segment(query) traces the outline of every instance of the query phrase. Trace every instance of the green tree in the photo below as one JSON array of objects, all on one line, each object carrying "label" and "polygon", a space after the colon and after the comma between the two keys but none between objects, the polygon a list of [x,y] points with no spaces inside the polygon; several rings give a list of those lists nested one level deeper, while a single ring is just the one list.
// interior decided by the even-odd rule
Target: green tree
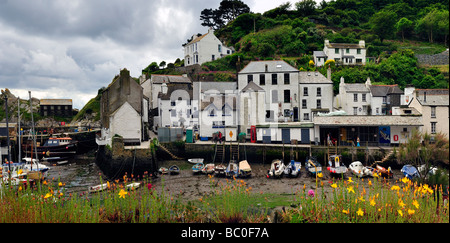
[{"label": "green tree", "polygon": [[439,15],[438,28],[439,32],[444,35],[444,42],[447,47],[447,40],[449,33],[449,11],[447,10],[442,10]]},{"label": "green tree", "polygon": [[433,37],[433,33],[435,33],[438,29],[439,14],[439,10],[435,9],[431,11],[418,21],[415,28],[417,33],[423,33],[425,32],[428,36],[428,41],[432,44],[434,40]]},{"label": "green tree", "polygon": [[392,11],[385,11],[383,10],[376,13],[372,16],[370,20],[371,28],[372,31],[379,36],[381,43],[385,39],[391,37],[394,32],[395,25],[397,21],[397,15]]},{"label": "green tree", "polygon": [[403,43],[404,41],[405,32],[407,32],[411,31],[413,26],[413,22],[406,18],[407,17],[402,17],[396,24],[395,27],[398,33],[400,32],[402,35],[402,39]]},{"label": "green tree", "polygon": [[295,4],[295,5],[300,16],[308,16],[313,15],[315,14],[316,6],[316,2],[313,0],[302,0],[296,3]]},{"label": "green tree", "polygon": [[164,68],[166,66],[166,62],[165,61],[161,61],[163,62],[160,62],[159,67]]},{"label": "green tree", "polygon": [[232,21],[237,17],[242,14],[250,12],[250,8],[243,2],[239,0],[222,0],[218,9],[205,9],[201,12],[200,19],[202,22],[202,26],[212,27],[218,30],[231,21]]}]

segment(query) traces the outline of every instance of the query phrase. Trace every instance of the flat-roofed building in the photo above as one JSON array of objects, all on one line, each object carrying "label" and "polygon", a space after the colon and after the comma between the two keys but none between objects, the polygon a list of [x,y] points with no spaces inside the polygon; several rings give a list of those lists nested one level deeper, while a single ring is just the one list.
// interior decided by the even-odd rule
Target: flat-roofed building
[{"label": "flat-roofed building", "polygon": [[40,114],[45,117],[48,116],[67,117],[71,117],[73,114],[72,109],[73,105],[72,103],[72,99],[41,99],[40,102]]}]

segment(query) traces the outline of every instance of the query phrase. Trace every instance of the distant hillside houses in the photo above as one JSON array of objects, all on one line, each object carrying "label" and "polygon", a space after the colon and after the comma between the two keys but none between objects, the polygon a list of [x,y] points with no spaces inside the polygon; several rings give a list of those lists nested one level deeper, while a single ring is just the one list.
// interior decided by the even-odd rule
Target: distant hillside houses
[{"label": "distant hillside houses", "polygon": [[316,66],[323,66],[327,60],[334,60],[337,65],[366,65],[366,49],[364,40],[360,40],[358,44],[340,43],[330,43],[329,40],[324,40],[324,47],[323,51],[313,51],[313,60]]},{"label": "distant hillside houses", "polygon": [[183,46],[184,48],[184,66],[191,66],[196,64],[200,65],[206,62],[213,61],[221,58],[227,55],[234,53],[234,48],[224,46],[222,42],[214,35],[214,31],[211,27],[206,34],[199,36],[192,36],[192,40]]},{"label": "distant hillside houses", "polygon": [[406,142],[414,128],[433,135],[441,132],[449,136],[449,90],[416,90],[412,87],[408,87],[403,91],[396,85],[373,85],[369,78],[363,83],[346,83],[342,77],[339,86],[339,94],[334,96],[330,68],[326,77],[319,72],[300,71],[280,59],[271,61],[251,61],[237,75],[237,80],[226,82],[192,80],[186,75],[152,75],[148,78],[141,77],[139,83],[130,78],[127,69],[122,70],[119,76],[103,92],[101,106],[103,127],[102,134],[99,138],[99,144],[108,144],[112,136],[121,135],[127,143],[139,143],[148,139],[148,131],[165,131],[159,136],[166,136],[168,129],[177,128],[177,135],[163,140],[168,141],[183,139],[179,131],[191,130],[198,140],[211,140],[220,133],[226,141],[237,141],[239,134],[245,134],[249,142],[260,143],[287,143],[349,145],[356,145],[356,141],[365,146],[391,146]]}]

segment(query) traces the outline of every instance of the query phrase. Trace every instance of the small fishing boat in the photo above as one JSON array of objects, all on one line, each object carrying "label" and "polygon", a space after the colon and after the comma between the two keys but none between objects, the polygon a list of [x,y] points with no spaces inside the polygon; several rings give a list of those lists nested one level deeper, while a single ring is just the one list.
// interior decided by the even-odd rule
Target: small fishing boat
[{"label": "small fishing boat", "polygon": [[308,157],[307,157],[305,164],[305,167],[307,171],[309,174],[314,176],[318,173],[322,173],[322,168],[321,164],[317,161],[316,157],[312,156]]},{"label": "small fishing boat", "polygon": [[297,177],[300,175],[301,167],[301,163],[299,162],[294,161],[296,160],[291,160],[291,162],[285,167],[284,174],[289,177]]},{"label": "small fishing boat", "polygon": [[133,182],[135,183],[131,183],[127,185],[126,184],[126,188],[129,190],[134,190],[140,187],[141,183],[139,182]]},{"label": "small fishing boat", "polygon": [[379,165],[376,165],[376,170],[380,173],[382,177],[391,178],[393,177],[393,173],[390,167],[388,167],[388,169],[385,168]]},{"label": "small fishing boat", "polygon": [[207,174],[213,174],[215,170],[215,164],[211,163],[207,164],[202,168],[202,173]]},{"label": "small fishing boat", "polygon": [[203,162],[200,162],[192,166],[192,170],[194,174],[196,174],[200,172],[202,171],[200,170],[202,170],[204,166]]},{"label": "small fishing boat", "polygon": [[188,159],[188,162],[195,165],[196,164],[205,162],[204,161],[204,159],[202,158],[191,158],[193,159]]},{"label": "small fishing boat", "polygon": [[283,160],[277,159],[276,159],[272,161],[270,170],[268,171],[267,178],[279,178],[283,175],[285,167]]},{"label": "small fishing boat", "polygon": [[250,177],[251,175],[251,168],[247,161],[248,160],[244,160],[240,162],[239,163],[239,177]]},{"label": "small fishing boat", "polygon": [[37,179],[43,179],[47,177],[50,167],[41,163],[39,163],[39,160],[26,157],[21,160],[24,162],[24,168],[28,175],[28,178],[36,180]]},{"label": "small fishing boat", "polygon": [[408,179],[412,179],[420,176],[419,172],[417,168],[411,165],[404,165],[401,170],[401,171]]},{"label": "small fishing boat", "polygon": [[375,172],[376,173],[378,174],[379,172],[378,170],[372,167],[368,166],[366,166],[365,169],[365,173],[367,176],[374,177]]},{"label": "small fishing boat", "polygon": [[102,183],[104,184],[101,184],[89,187],[88,190],[89,193],[93,193],[100,192],[107,189],[108,187],[107,183]]},{"label": "small fishing boat", "polygon": [[426,173],[426,168],[428,167],[424,164],[420,166],[419,165],[418,170],[420,174],[435,175],[438,169],[437,167],[431,166],[428,168],[428,173]]},{"label": "small fishing boat", "polygon": [[219,164],[215,166],[214,172],[216,176],[225,176],[226,172],[226,166],[222,164]]},{"label": "small fishing boat", "polygon": [[169,171],[168,168],[164,167],[162,167],[159,169],[159,173],[162,174],[168,174]]},{"label": "small fishing boat", "polygon": [[239,172],[238,164],[237,164],[235,160],[230,160],[230,161],[225,172],[226,176],[229,177],[233,177],[233,176],[237,177]]},{"label": "small fishing boat", "polygon": [[343,164],[341,155],[330,155],[329,158],[327,170],[329,170],[331,174],[337,176],[345,174],[348,170],[346,166]]},{"label": "small fishing boat", "polygon": [[360,161],[354,161],[356,162],[352,162],[349,166],[350,171],[356,176],[361,178],[362,177],[366,176],[365,169],[366,171],[366,169]]},{"label": "small fishing boat", "polygon": [[169,167],[169,172],[171,175],[178,174],[179,174],[180,170],[180,168],[176,165],[171,165],[173,166]]}]

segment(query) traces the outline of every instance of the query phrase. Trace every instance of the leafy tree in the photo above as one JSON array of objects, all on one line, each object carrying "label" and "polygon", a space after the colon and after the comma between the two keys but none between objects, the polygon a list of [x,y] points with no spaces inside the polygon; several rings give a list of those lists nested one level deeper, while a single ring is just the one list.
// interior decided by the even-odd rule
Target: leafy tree
[{"label": "leafy tree", "polygon": [[313,15],[315,14],[316,6],[316,2],[313,0],[302,0],[298,2],[295,5],[300,16],[308,16]]},{"label": "leafy tree", "polygon": [[218,9],[204,9],[201,13],[200,20],[203,21],[200,25],[214,28],[219,29],[240,15],[246,13],[250,13],[250,8],[246,4],[239,0],[222,0]]},{"label": "leafy tree", "polygon": [[447,47],[447,40],[449,33],[449,11],[447,10],[443,10],[445,11],[441,11],[440,14],[438,25],[439,32],[443,34],[444,36],[444,42]]},{"label": "leafy tree", "polygon": [[397,22],[395,26],[396,30],[402,34],[402,41],[404,42],[404,37],[405,32],[407,32],[411,31],[413,26],[413,22],[408,19],[405,17],[403,17]]},{"label": "leafy tree", "polygon": [[371,28],[373,32],[379,36],[381,43],[385,39],[391,36],[394,32],[394,27],[396,23],[397,16],[394,12],[390,11],[383,11],[383,10],[374,14],[370,20]]},{"label": "leafy tree", "polygon": [[166,62],[165,61],[161,61],[163,62],[160,62],[159,67],[164,68],[166,66]]},{"label": "leafy tree", "polygon": [[[439,22],[442,21],[447,21],[447,24],[448,22],[448,10],[446,15],[444,14],[446,13],[436,9],[433,9],[421,19],[419,19],[415,27],[416,32],[421,33],[426,33],[428,36],[428,41],[431,43],[435,42],[434,41],[434,34],[436,34],[436,32],[440,30],[439,26]],[[441,26],[445,26],[445,22],[444,24],[441,24]],[[447,25],[447,32],[448,34],[448,23]],[[446,16],[447,20],[444,19]]]}]

